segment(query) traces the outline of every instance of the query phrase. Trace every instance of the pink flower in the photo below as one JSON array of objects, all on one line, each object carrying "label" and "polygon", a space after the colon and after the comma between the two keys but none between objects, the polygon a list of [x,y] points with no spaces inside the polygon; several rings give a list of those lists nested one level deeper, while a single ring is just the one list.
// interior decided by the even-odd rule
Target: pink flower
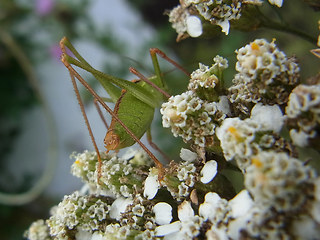
[{"label": "pink flower", "polygon": [[[60,60],[62,53],[62,51],[59,44],[54,44],[49,47],[49,52],[52,58],[59,60]],[[74,57],[74,55],[67,47],[66,49],[66,53],[70,56]]]},{"label": "pink flower", "polygon": [[37,14],[41,15],[39,16],[44,16],[49,14],[52,10],[54,6],[54,0],[36,0],[35,10]]},{"label": "pink flower", "polygon": [[59,44],[53,44],[55,45],[51,45],[49,51],[50,51],[50,55],[55,59],[58,59],[59,60],[61,56],[62,52],[60,48]]}]

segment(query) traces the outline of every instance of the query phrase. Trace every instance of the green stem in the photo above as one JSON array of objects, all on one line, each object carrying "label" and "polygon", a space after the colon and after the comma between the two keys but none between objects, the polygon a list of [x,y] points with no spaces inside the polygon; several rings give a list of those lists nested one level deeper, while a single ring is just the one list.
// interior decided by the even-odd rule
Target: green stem
[{"label": "green stem", "polygon": [[262,27],[270,29],[288,33],[298,36],[303,39],[309,42],[314,45],[316,45],[317,41],[317,38],[313,37],[308,34],[297,29],[291,27],[287,25],[283,25],[279,23],[270,21],[266,22],[264,22],[262,23]]},{"label": "green stem", "polygon": [[260,16],[261,23],[261,27],[268,28],[266,29],[276,30],[282,32],[289,33],[297,36],[307,41],[316,46],[317,42],[317,38],[310,35],[304,32],[292,27],[289,25],[284,23],[284,24],[279,22],[273,21],[267,17],[260,11],[258,12],[260,12],[259,16]]}]

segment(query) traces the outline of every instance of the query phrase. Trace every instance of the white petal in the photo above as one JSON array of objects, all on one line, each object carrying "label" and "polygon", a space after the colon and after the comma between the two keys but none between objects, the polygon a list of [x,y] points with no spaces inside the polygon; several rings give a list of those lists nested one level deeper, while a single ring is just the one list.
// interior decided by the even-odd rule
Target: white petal
[{"label": "white petal", "polygon": [[205,195],[205,199],[204,203],[199,206],[199,215],[203,217],[205,219],[207,219],[214,216],[216,212],[216,207],[221,199],[219,195],[218,194],[213,192],[210,192]]},{"label": "white petal", "polygon": [[283,115],[281,110],[278,105],[273,105],[271,106],[267,105],[263,105],[259,103],[255,105],[251,111],[251,116],[250,118],[259,123],[262,124],[264,130],[270,130],[276,133],[279,133],[282,128],[285,119]]},{"label": "white petal", "polygon": [[189,16],[186,21],[187,29],[188,34],[192,37],[199,37],[202,33],[202,24],[200,18],[196,16]]},{"label": "white petal", "polygon": [[191,206],[191,203],[187,201],[184,201],[183,203],[178,206],[178,217],[180,221],[185,222],[183,221],[188,221],[194,216],[194,212]]},{"label": "white petal", "polygon": [[291,129],[289,133],[292,141],[294,141],[292,142],[298,146],[303,147],[307,145],[308,143],[308,141],[311,136],[303,131],[299,131],[299,132],[295,129]]},{"label": "white petal", "polygon": [[94,232],[92,236],[91,240],[103,240],[104,239],[104,235],[103,237],[99,232]]},{"label": "white petal", "polygon": [[190,162],[192,162],[197,159],[197,154],[189,150],[190,149],[181,148],[180,154],[180,158],[183,160]]},{"label": "white petal", "polygon": [[320,222],[320,202],[316,201],[315,200],[312,204],[310,211],[311,214],[314,220],[319,224]]},{"label": "white petal", "polygon": [[253,201],[249,194],[250,193],[246,190],[241,190],[231,201],[230,199],[229,204],[231,207],[231,214],[233,218],[237,218],[244,215],[251,209],[253,205]]},{"label": "white petal", "polygon": [[218,110],[222,111],[225,114],[230,115],[231,113],[230,107],[229,105],[229,101],[227,97],[228,96],[220,96],[219,99],[219,101],[217,105]]},{"label": "white petal", "polygon": [[217,204],[220,199],[221,199],[219,195],[217,193],[213,192],[210,192],[206,194],[205,197],[205,202],[211,203],[213,205]]},{"label": "white petal", "polygon": [[144,191],[143,195],[148,199],[153,199],[155,197],[160,186],[157,175],[150,175],[146,178],[144,186]]},{"label": "white petal", "polygon": [[132,199],[128,198],[119,197],[112,203],[111,208],[109,213],[110,217],[114,219],[119,220],[121,216],[121,213],[124,213],[126,209],[127,206],[133,203]]},{"label": "white petal", "polygon": [[230,27],[230,24],[228,20],[223,20],[225,21],[218,22],[217,25],[218,25],[222,28],[222,32],[223,32],[227,35],[228,35]]},{"label": "white petal", "polygon": [[282,7],[283,1],[284,0],[269,0],[270,4],[276,5],[278,7]]},{"label": "white petal", "polygon": [[218,228],[213,225],[210,230],[209,229],[206,233],[207,240],[227,240],[229,239],[227,234],[225,230],[224,229],[220,229]]},{"label": "white petal", "polygon": [[206,184],[208,183],[216,176],[217,172],[217,162],[215,160],[211,160],[207,162],[206,162],[200,173],[202,175],[201,180],[202,183]]},{"label": "white petal", "polygon": [[153,207],[153,211],[155,214],[155,222],[160,225],[168,224],[171,222],[172,218],[172,207],[167,203],[163,202],[159,202]]},{"label": "white petal", "polygon": [[92,233],[87,231],[85,231],[81,229],[79,229],[75,235],[76,240],[84,240],[91,239],[92,235]]},{"label": "white petal", "polygon": [[155,236],[163,236],[177,232],[181,229],[181,222],[179,221],[177,221],[170,224],[160,226],[156,227],[155,232]]}]

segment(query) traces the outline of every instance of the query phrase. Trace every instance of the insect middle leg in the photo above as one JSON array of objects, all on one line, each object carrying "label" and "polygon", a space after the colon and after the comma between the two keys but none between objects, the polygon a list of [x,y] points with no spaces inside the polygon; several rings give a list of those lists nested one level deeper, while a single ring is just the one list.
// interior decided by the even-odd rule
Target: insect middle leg
[{"label": "insect middle leg", "polygon": [[94,99],[94,104],[101,119],[107,129],[109,128],[109,126],[103,114],[99,105],[99,101],[98,103],[97,99]]}]

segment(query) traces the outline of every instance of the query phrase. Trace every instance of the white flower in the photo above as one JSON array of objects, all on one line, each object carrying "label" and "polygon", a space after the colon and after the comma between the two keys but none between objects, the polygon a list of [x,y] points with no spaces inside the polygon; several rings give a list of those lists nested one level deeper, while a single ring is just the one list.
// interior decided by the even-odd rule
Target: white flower
[{"label": "white flower", "polygon": [[205,184],[209,183],[216,175],[217,173],[217,162],[215,160],[211,160],[207,162],[206,162],[200,173],[202,177],[201,178],[201,182]]},{"label": "white flower", "polygon": [[179,231],[181,227],[181,225],[180,221],[175,221],[177,222],[174,222],[170,224],[163,225],[156,228],[155,233],[156,236],[163,236],[171,234]]},{"label": "white flower", "polygon": [[191,202],[185,201],[183,203],[178,206],[178,215],[179,221],[173,222],[173,223],[160,226],[155,229],[155,235],[161,237],[159,236],[164,236],[164,239],[173,240],[178,239],[176,240],[185,239],[192,239],[200,233],[199,230],[203,221],[203,219],[196,215],[194,215],[194,212],[191,206]]},{"label": "white flower", "polygon": [[[227,161],[229,161],[234,158],[244,160],[251,156],[256,149],[253,143],[255,139],[255,134],[260,128],[259,123],[250,119],[241,120],[240,118],[226,118],[221,125],[216,131],[216,135],[220,141],[222,150]],[[247,166],[238,166],[242,168]]]},{"label": "white flower", "polygon": [[214,216],[216,212],[216,207],[218,206],[218,202],[222,199],[220,197],[217,193],[211,192],[210,192],[205,195],[205,199],[204,203],[200,205],[199,210],[199,215],[203,217],[206,220],[211,218],[209,217],[214,217]]},{"label": "white flower", "polygon": [[196,16],[189,16],[186,20],[187,30],[188,34],[192,37],[200,37],[198,36],[202,35],[202,24],[200,18]]},{"label": "white flower", "polygon": [[146,179],[144,185],[144,191],[143,195],[148,199],[153,199],[156,195],[160,186],[158,179],[158,175],[153,174],[153,171],[151,171],[149,175]]},{"label": "white flower", "polygon": [[301,217],[295,219],[291,227],[293,235],[292,238],[297,239],[308,239],[310,240],[319,238],[319,228],[318,226],[312,219],[305,216],[301,216]]},{"label": "white flower", "polygon": [[171,222],[172,218],[172,207],[167,203],[163,202],[159,202],[153,207],[153,211],[155,214],[155,222],[160,225],[168,224]]},{"label": "white flower", "polygon": [[219,96],[219,101],[217,105],[218,110],[219,110],[224,113],[224,114],[229,115],[231,114],[231,110],[230,109],[228,97],[223,95],[224,96]]},{"label": "white flower", "polygon": [[227,35],[228,35],[230,27],[229,19],[228,21],[226,18],[226,20],[218,22],[217,21],[217,25],[218,25],[222,28],[222,32],[224,32],[226,36]]},{"label": "white flower", "polygon": [[233,218],[237,218],[244,215],[251,209],[253,205],[253,201],[249,194],[250,193],[246,190],[242,190],[232,199],[229,202],[230,207],[231,205],[231,214]]},{"label": "white flower", "polygon": [[93,236],[91,232],[85,231],[81,229],[79,229],[75,235],[76,240],[83,240],[92,239],[92,235]]},{"label": "white flower", "polygon": [[225,230],[224,229],[220,229],[218,228],[214,225],[212,225],[211,229],[209,229],[206,233],[207,240],[226,240],[230,239],[227,234]]},{"label": "white flower", "polygon": [[188,149],[182,148],[181,149],[180,153],[180,157],[183,161],[184,160],[188,162],[192,162],[197,159],[197,154]]},{"label": "white flower", "polygon": [[132,199],[128,198],[119,197],[112,203],[111,208],[109,213],[110,217],[114,219],[119,220],[121,216],[121,213],[124,213],[126,210],[127,206],[133,203]]},{"label": "white flower", "polygon": [[104,240],[105,239],[103,235],[99,232],[94,232],[92,235],[91,240]]},{"label": "white flower", "polygon": [[285,119],[279,106],[277,105],[271,105],[273,106],[265,105],[260,104],[262,103],[257,103],[253,108],[251,112],[251,119],[261,124],[262,130],[270,130],[276,133],[279,133],[282,128]]},{"label": "white flower", "polygon": [[319,224],[320,222],[320,203],[319,201],[315,201],[312,204],[311,208],[310,206],[310,213],[314,220]]},{"label": "white flower", "polygon": [[49,229],[44,220],[40,219],[42,220],[38,220],[32,223],[27,232],[25,232],[24,236],[30,240],[36,240],[47,239],[49,236]]},{"label": "white flower", "polygon": [[269,3],[273,5],[276,5],[278,7],[282,7],[283,1],[284,0],[269,0]]},{"label": "white flower", "polygon": [[314,132],[311,135],[303,131],[298,131],[295,129],[291,129],[289,133],[290,133],[290,136],[294,144],[298,146],[303,147],[309,144],[308,143],[309,138],[313,138],[316,134],[316,132]]},{"label": "white flower", "polygon": [[184,201],[183,203],[178,206],[178,217],[180,221],[184,222],[189,220],[194,216],[194,212],[191,206],[191,203],[187,201]]}]

